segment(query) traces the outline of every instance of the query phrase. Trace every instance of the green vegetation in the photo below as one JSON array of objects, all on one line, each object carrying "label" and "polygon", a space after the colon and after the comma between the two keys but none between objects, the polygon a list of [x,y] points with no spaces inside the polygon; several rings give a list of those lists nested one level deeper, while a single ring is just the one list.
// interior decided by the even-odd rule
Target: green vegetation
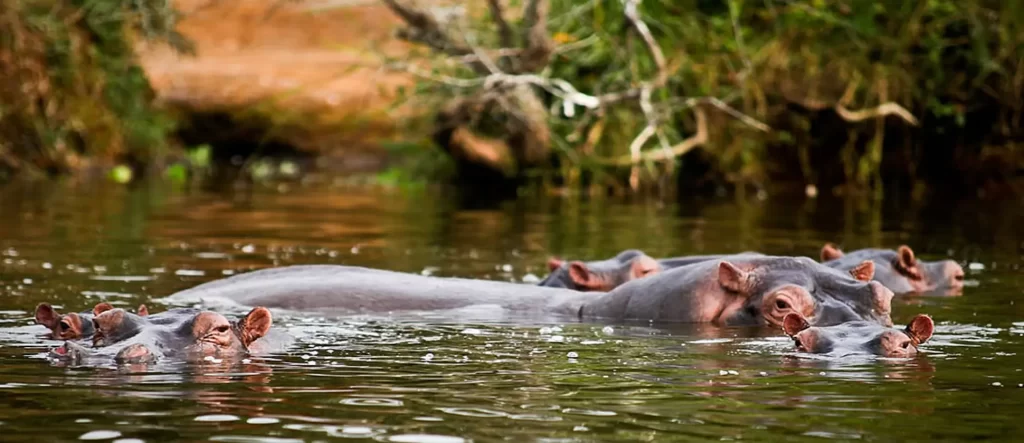
[{"label": "green vegetation", "polygon": [[[0,174],[23,172],[63,173],[95,163],[108,164],[118,163],[142,167],[164,153],[173,121],[151,106],[153,95],[145,75],[134,58],[134,43],[138,37],[160,39],[181,50],[190,50],[189,43],[174,29],[176,14],[166,1],[136,0],[9,0],[0,3],[0,78],[4,78],[0,90]],[[120,170],[113,174],[116,180],[131,179],[131,171]]]},{"label": "green vegetation", "polygon": [[[630,0],[550,0],[492,1],[466,12],[463,25],[443,21],[400,0],[387,1],[409,26],[398,35],[433,49],[430,54],[399,64],[422,78],[416,97],[436,101],[446,119],[445,108],[471,102],[475,118],[458,122],[481,138],[494,138],[518,118],[530,127],[537,111],[507,103],[510,96],[522,97],[522,90],[508,85],[528,83],[544,102],[540,110],[550,134],[550,152],[559,168],[552,173],[572,183],[588,175],[597,183],[621,183],[628,169],[633,187],[682,173],[694,173],[692,162],[702,159],[725,181],[760,185],[787,180],[806,184],[843,185],[880,192],[883,173],[936,182],[952,173],[998,176],[1024,167],[1024,157],[1014,142],[1020,138],[1024,90],[1024,2],[933,0],[914,2],[767,0],[762,2],[691,0],[634,2]],[[457,156],[490,151],[458,144],[467,137],[452,137],[445,146]],[[555,80],[563,80],[577,91],[601,99],[599,106],[588,108],[570,97],[572,91]],[[525,176],[538,169],[552,171],[548,162],[518,163],[513,175]],[[546,27],[547,43],[530,40],[537,22]],[[647,113],[641,91],[646,85],[651,93]],[[505,136],[503,141],[517,159],[515,141]],[[980,174],[980,169],[998,165],[994,174]],[[631,4],[639,9],[635,18],[626,14]],[[507,172],[500,160],[490,168]],[[700,155],[681,155],[701,147]]]}]

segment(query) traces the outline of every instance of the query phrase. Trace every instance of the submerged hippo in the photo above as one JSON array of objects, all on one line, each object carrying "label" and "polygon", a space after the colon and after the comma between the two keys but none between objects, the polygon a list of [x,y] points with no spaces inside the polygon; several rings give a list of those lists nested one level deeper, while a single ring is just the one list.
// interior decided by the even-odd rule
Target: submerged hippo
[{"label": "submerged hippo", "polygon": [[918,260],[910,247],[903,245],[896,250],[882,249],[864,249],[845,253],[830,243],[826,243],[821,250],[821,260],[824,265],[843,270],[849,269],[865,260],[872,260],[876,265],[874,280],[878,281],[895,293],[941,292],[953,294],[959,294],[963,287],[964,269],[953,260],[944,260],[933,262]]},{"label": "submerged hippo", "polygon": [[[92,310],[79,313],[60,314],[49,303],[40,303],[35,309],[35,322],[50,329],[52,338],[68,340],[92,337],[94,330],[92,320],[95,316],[114,308],[109,303],[100,302]],[[137,316],[148,316],[148,308],[143,304],[137,309]]]},{"label": "submerged hippo", "polygon": [[607,292],[629,281],[650,276],[662,271],[707,261],[718,260],[730,257],[765,256],[756,252],[746,252],[729,255],[713,255],[685,256],[655,260],[640,250],[624,250],[611,259],[592,261],[567,261],[552,257],[548,262],[550,274],[540,282],[538,286],[561,287],[583,291],[596,291]]},{"label": "submerged hippo", "polygon": [[219,313],[194,309],[169,310],[163,321],[153,322],[120,309],[112,309],[104,312],[94,318],[95,333],[93,339],[95,348],[88,348],[70,341],[51,351],[51,355],[65,360],[78,361],[91,357],[112,358],[118,363],[148,363],[163,357],[181,357],[191,361],[207,357],[222,358],[240,357],[246,355],[254,342],[267,334],[272,324],[272,315],[266,307],[258,306],[234,323]]},{"label": "submerged hippo", "polygon": [[614,257],[606,260],[584,262],[580,261],[567,261],[552,257],[548,262],[550,274],[537,285],[541,286],[565,288],[581,291],[596,291],[607,292],[628,281],[652,275],[663,270],[658,262],[641,251],[637,250],[626,250],[621,252]]},{"label": "submerged hippo", "polygon": [[904,329],[882,326],[877,323],[858,321],[827,327],[811,326],[806,319],[798,314],[787,314],[783,322],[783,331],[793,339],[798,350],[810,353],[829,353],[843,355],[858,353],[867,353],[887,357],[902,358],[915,356],[919,345],[930,339],[934,331],[934,323],[929,316],[922,314],[916,315]]},{"label": "submerged hippo", "polygon": [[261,270],[203,284],[169,296],[166,301],[174,303],[214,301],[302,310],[341,310],[359,312],[423,311],[456,309],[486,304],[521,313],[569,316],[585,319],[642,320],[672,322],[704,322],[722,325],[780,325],[786,313],[799,312],[815,324],[828,325],[853,320],[868,320],[890,325],[889,304],[893,294],[876,282],[868,282],[873,264],[866,261],[858,274],[863,280],[804,258],[762,256],[708,261],[663,272],[628,282],[607,293],[586,293],[572,290],[493,281],[420,276],[413,274],[340,265],[301,265]]}]

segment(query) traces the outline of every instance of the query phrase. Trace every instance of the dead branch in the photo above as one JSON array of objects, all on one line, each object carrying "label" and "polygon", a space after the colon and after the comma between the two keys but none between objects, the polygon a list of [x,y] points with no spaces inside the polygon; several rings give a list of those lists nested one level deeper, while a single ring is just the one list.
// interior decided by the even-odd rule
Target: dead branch
[{"label": "dead branch", "polygon": [[898,104],[893,102],[886,102],[874,108],[863,109],[854,111],[849,110],[844,106],[838,103],[834,108],[836,113],[847,122],[858,122],[872,118],[893,115],[899,117],[909,124],[915,126],[919,124],[917,119],[907,110]]},{"label": "dead branch", "polygon": [[632,26],[640,35],[652,56],[657,67],[658,71],[654,80],[648,83],[648,87],[653,88],[659,88],[666,83],[668,76],[667,64],[663,52],[651,33],[649,28],[645,22],[640,19],[638,9],[639,0],[625,0],[625,5],[624,14]]},{"label": "dead branch", "polygon": [[697,126],[697,132],[692,136],[686,139],[667,150],[650,151],[642,154],[639,159],[634,159],[632,155],[601,161],[601,163],[622,166],[627,166],[632,165],[638,162],[649,161],[666,161],[683,155],[695,148],[704,145],[708,140],[708,132],[705,111],[700,107],[694,107],[693,110]]}]

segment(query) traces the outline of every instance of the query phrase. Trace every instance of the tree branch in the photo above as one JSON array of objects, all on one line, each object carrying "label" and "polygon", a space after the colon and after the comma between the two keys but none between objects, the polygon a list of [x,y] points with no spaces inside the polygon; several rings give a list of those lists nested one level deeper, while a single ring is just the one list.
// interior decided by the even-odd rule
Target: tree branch
[{"label": "tree branch", "polygon": [[648,49],[657,67],[658,71],[654,79],[648,83],[648,87],[655,88],[659,88],[667,82],[668,75],[667,64],[663,52],[651,33],[649,28],[645,22],[639,18],[638,6],[641,0],[625,0],[624,14],[632,26],[640,35]]},{"label": "tree branch", "polygon": [[882,116],[894,115],[902,119],[909,124],[915,126],[919,124],[917,119],[907,110],[898,104],[893,102],[886,102],[874,108],[863,109],[854,111],[849,110],[844,106],[838,103],[834,108],[836,113],[847,122],[858,122],[872,118]]},{"label": "tree branch", "polygon": [[623,166],[633,165],[645,161],[663,161],[673,159],[682,155],[697,147],[705,144],[708,139],[708,134],[706,116],[705,111],[700,107],[694,107],[693,110],[697,125],[697,132],[692,136],[686,139],[667,150],[650,151],[645,153],[636,159],[631,155],[603,161],[602,163]]}]

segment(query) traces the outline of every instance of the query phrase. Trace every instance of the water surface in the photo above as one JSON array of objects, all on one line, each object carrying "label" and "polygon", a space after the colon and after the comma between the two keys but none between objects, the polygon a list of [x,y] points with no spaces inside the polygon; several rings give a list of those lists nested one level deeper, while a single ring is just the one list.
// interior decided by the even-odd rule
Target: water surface
[{"label": "water surface", "polygon": [[[5,441],[72,440],[300,441],[345,440],[416,442],[507,441],[682,441],[705,440],[786,441],[858,440],[873,441],[1015,439],[1024,428],[1024,306],[1017,302],[1024,290],[1020,205],[889,202],[881,209],[858,203],[810,201],[692,201],[677,203],[528,198],[498,204],[465,206],[436,193],[289,185],[248,195],[182,191],[160,186],[51,185],[14,185],[0,191],[0,410],[0,433]],[[870,358],[818,359],[792,353],[790,341],[770,331],[547,321],[543,319],[462,320],[419,315],[333,318],[275,312],[275,325],[298,337],[286,352],[251,359],[241,365],[165,363],[149,367],[63,367],[44,358],[45,351],[61,343],[40,338],[45,328],[32,324],[32,309],[42,300],[76,312],[103,300],[128,309],[147,302],[152,313],[166,308],[153,300],[200,283],[259,268],[308,263],[352,264],[427,274],[530,282],[544,276],[549,255],[595,259],[638,247],[655,256],[749,251],[815,256],[825,240],[841,243],[845,249],[910,244],[923,259],[954,258],[967,268],[969,284],[962,297],[897,297],[893,319],[900,324],[922,311],[937,320],[937,334],[919,357],[905,362]]]}]

